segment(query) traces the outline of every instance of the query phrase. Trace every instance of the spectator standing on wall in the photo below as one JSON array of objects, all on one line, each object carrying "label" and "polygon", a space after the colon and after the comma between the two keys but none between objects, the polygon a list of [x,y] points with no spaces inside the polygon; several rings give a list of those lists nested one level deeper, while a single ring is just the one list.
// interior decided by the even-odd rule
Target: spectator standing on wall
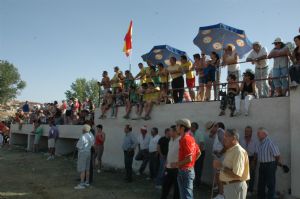
[{"label": "spectator standing on wall", "polygon": [[170,64],[167,68],[168,73],[169,73],[172,78],[172,83],[171,81],[172,89],[173,89],[172,92],[174,103],[180,103],[183,101],[184,87],[184,80],[181,66],[176,63],[177,59],[174,57],[169,58]]},{"label": "spectator standing on wall", "polygon": [[286,96],[286,95],[288,88],[288,82],[287,78],[288,74],[289,60],[288,55],[290,54],[288,49],[286,45],[282,42],[281,38],[276,38],[273,43],[275,46],[272,50],[268,56],[269,59],[272,58],[274,59],[273,68],[273,78],[277,79],[273,79],[275,86],[276,93],[275,96]]},{"label": "spectator standing on wall", "polygon": [[190,97],[192,101],[195,101],[195,94],[194,90],[195,86],[195,79],[194,70],[192,62],[187,59],[187,56],[183,55],[181,57],[181,67],[184,72],[186,76],[186,84],[188,88]]},{"label": "spectator standing on wall", "polygon": [[227,65],[228,72],[227,77],[230,74],[234,74],[239,82],[240,76],[240,65],[238,64],[239,60],[239,57],[236,51],[235,50],[235,46],[231,44],[228,44],[226,48],[224,50],[223,59],[222,57],[223,61],[222,65],[225,66]]},{"label": "spectator standing on wall", "polygon": [[255,65],[255,79],[258,80],[256,85],[258,89],[258,97],[267,97],[268,95],[269,87],[267,83],[268,73],[268,58],[267,60],[268,53],[266,48],[261,46],[260,42],[254,42],[252,46],[253,49],[248,56],[246,60],[247,61],[248,61]]},{"label": "spectator standing on wall", "polygon": [[128,124],[127,124],[124,129],[125,137],[124,135],[123,141],[122,148],[124,152],[124,160],[126,175],[125,180],[128,182],[132,182],[132,166],[135,149],[138,143],[136,138],[133,134],[132,131],[132,127]]},{"label": "spectator standing on wall", "polygon": [[293,67],[292,65],[289,71],[290,76],[291,80],[291,87],[297,87],[300,83],[300,35],[294,37],[294,41],[296,45],[296,47],[293,52],[290,56],[293,63]]}]

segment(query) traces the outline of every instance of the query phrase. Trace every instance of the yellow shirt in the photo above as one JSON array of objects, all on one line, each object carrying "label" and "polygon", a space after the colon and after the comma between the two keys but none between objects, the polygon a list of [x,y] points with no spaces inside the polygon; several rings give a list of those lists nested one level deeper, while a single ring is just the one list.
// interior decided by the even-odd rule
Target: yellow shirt
[{"label": "yellow shirt", "polygon": [[249,164],[248,155],[246,151],[238,144],[237,144],[226,151],[225,156],[224,154],[223,166],[228,168],[232,170],[235,175],[240,176],[238,177],[233,177],[228,175],[223,171],[220,172],[220,181],[227,182],[235,180],[246,181],[250,179],[249,170]]},{"label": "yellow shirt", "polygon": [[144,68],[143,67],[140,71],[140,76],[141,74],[140,80],[141,84],[146,83],[146,69]]},{"label": "yellow shirt", "polygon": [[160,74],[159,76],[160,78],[160,82],[163,83],[167,83],[168,81],[168,75],[164,75]]},{"label": "yellow shirt", "polygon": [[182,69],[188,71],[187,73],[186,71],[186,79],[192,79],[196,76],[194,76],[194,72],[192,70],[191,72],[192,65],[193,65],[191,61],[186,62],[185,64],[181,64]]},{"label": "yellow shirt", "polygon": [[151,77],[151,70],[149,66],[145,68],[145,75],[146,81],[145,79],[146,82],[145,83],[153,82],[152,78]]},{"label": "yellow shirt", "polygon": [[117,88],[122,87],[122,84],[119,79],[120,72],[119,72],[115,73],[115,74],[111,80],[113,81],[112,85],[110,86],[113,88]]},{"label": "yellow shirt", "polygon": [[183,75],[182,74],[181,72],[171,74],[172,72],[179,71],[181,70],[181,66],[177,64],[176,64],[173,66],[169,65],[167,68],[168,72],[169,71],[172,78],[173,79],[177,78]]}]

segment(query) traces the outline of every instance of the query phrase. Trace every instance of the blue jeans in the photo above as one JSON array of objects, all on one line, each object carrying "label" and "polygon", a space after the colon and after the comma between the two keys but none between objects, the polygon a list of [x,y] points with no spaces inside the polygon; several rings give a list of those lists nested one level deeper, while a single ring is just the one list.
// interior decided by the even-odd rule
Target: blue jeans
[{"label": "blue jeans", "polygon": [[179,188],[180,196],[181,199],[193,199],[193,181],[195,177],[194,169],[192,168],[191,168],[187,170],[180,170],[179,168],[177,179]]},{"label": "blue jeans", "polygon": [[[284,76],[288,76],[288,67],[283,67],[281,68],[273,68],[273,78],[279,78],[281,79],[274,79],[273,82],[274,82],[275,88],[279,88],[286,89],[288,88],[288,82],[287,77]],[[280,78],[282,77],[286,77],[284,78]]]},{"label": "blue jeans", "polygon": [[161,157],[160,155],[160,162],[159,169],[156,180],[156,185],[161,185],[163,184],[163,180],[165,168],[166,159],[165,157]]}]

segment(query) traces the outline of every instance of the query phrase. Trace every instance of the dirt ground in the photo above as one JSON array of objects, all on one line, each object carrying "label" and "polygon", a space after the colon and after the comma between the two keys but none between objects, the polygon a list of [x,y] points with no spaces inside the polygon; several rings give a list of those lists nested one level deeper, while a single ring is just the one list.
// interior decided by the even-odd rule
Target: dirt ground
[{"label": "dirt ground", "polygon": [[[71,157],[57,157],[55,160],[47,161],[47,156],[43,153],[33,154],[35,153],[25,152],[24,148],[18,147],[13,147],[11,150],[0,148],[0,199],[72,199],[76,198],[81,199],[93,198],[104,199],[158,199],[160,195],[160,190],[155,189],[153,182],[147,181],[145,176],[134,176],[134,181],[131,183],[127,183],[123,180],[124,174],[122,171],[118,171],[107,169],[100,173],[94,175],[94,182],[91,187],[84,190],[74,190],[74,186],[78,184],[78,175],[76,172],[76,161]],[[205,187],[203,189],[195,190],[195,198],[208,199],[209,197],[209,188]]]}]

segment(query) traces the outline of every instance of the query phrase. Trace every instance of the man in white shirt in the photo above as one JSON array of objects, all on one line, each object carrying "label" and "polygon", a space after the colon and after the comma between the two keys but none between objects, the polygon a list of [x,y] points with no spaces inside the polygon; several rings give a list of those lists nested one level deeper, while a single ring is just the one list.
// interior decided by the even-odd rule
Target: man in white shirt
[{"label": "man in white shirt", "polygon": [[179,191],[177,179],[178,168],[172,168],[171,165],[172,162],[176,162],[178,161],[179,147],[179,142],[180,138],[181,138],[179,134],[176,130],[176,126],[174,125],[172,126],[171,127],[171,132],[170,134],[171,138],[169,142],[168,152],[167,157],[165,172],[162,190],[161,197],[160,199],[167,199],[172,186],[174,187],[173,190],[174,190],[173,199],[178,199],[180,198],[179,193]]},{"label": "man in white shirt", "polygon": [[253,137],[252,134],[252,128],[251,126],[247,126],[245,129],[245,131],[244,138],[243,136],[240,140],[240,144],[247,152],[249,161],[250,169],[250,177],[248,191],[248,195],[252,195],[255,182],[256,161],[256,160],[254,157],[254,155],[256,151],[256,142]]},{"label": "man in white shirt", "polygon": [[144,126],[140,129],[140,134],[138,138],[138,145],[139,151],[135,158],[136,161],[142,161],[142,163],[140,167],[139,172],[136,174],[139,175],[143,174],[143,173],[148,163],[149,159],[149,151],[150,135],[147,134],[147,128],[148,127]]},{"label": "man in white shirt", "polygon": [[[258,42],[254,42],[253,45],[253,49],[250,53],[246,60],[247,61],[248,61],[255,65],[255,79],[258,80],[256,84],[256,85],[258,89],[258,97],[267,97],[268,95],[269,88],[267,83],[268,71],[268,58],[267,60],[268,53],[266,48],[261,46],[262,45]],[[264,79],[265,80],[260,80],[260,79]]]},{"label": "man in white shirt", "polygon": [[[89,173],[90,168],[91,150],[92,145],[93,147],[94,141],[94,137],[91,132],[90,133],[91,128],[88,124],[84,125],[82,129],[83,133],[80,138],[76,145],[78,152],[77,169],[80,174],[80,178],[81,182],[75,187],[73,188],[78,189],[84,189],[89,186],[89,182],[90,172]],[[85,182],[83,181],[86,180]]]},{"label": "man in white shirt", "polygon": [[162,136],[158,135],[158,128],[154,127],[153,129],[152,127],[151,134],[152,136],[150,140],[149,147],[149,161],[150,177],[152,180],[156,178],[158,173],[159,167],[159,154],[157,150],[158,142],[161,137]]}]

